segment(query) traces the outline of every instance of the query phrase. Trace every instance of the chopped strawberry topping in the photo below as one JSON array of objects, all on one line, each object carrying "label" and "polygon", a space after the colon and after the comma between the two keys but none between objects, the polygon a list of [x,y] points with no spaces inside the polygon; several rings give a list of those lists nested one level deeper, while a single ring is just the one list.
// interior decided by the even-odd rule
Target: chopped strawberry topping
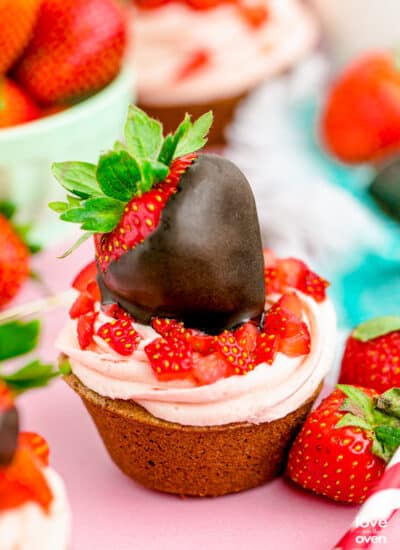
[{"label": "chopped strawberry topping", "polygon": [[87,292],[82,292],[76,299],[72,305],[69,312],[71,319],[76,319],[83,315],[94,311],[94,302]]},{"label": "chopped strawberry topping", "polygon": [[90,282],[96,281],[97,269],[96,263],[97,262],[93,261],[90,263],[81,270],[75,278],[72,283],[72,287],[81,292],[86,291],[88,286]]},{"label": "chopped strawberry topping", "polygon": [[19,446],[27,448],[31,450],[41,462],[43,466],[49,466],[49,447],[47,441],[41,436],[35,433],[31,432],[21,432],[19,435]]},{"label": "chopped strawberry topping", "polygon": [[194,73],[202,69],[209,63],[210,59],[210,52],[204,49],[200,49],[191,53],[190,57],[186,60],[185,64],[181,67],[177,75],[177,80],[183,80],[189,77]]},{"label": "chopped strawberry topping", "polygon": [[262,332],[258,334],[256,346],[255,355],[255,360],[256,364],[262,363],[266,362],[267,364],[272,365],[275,358],[279,350],[279,337],[275,334],[269,334]]},{"label": "chopped strawberry topping", "polygon": [[97,313],[90,312],[86,314],[79,317],[77,324],[77,329],[78,341],[80,346],[83,350],[88,348],[93,341],[94,327],[95,322],[97,317]]},{"label": "chopped strawberry topping", "polygon": [[208,355],[193,354],[193,377],[199,385],[204,385],[213,383],[227,375],[229,367],[227,363],[219,352],[215,352]]},{"label": "chopped strawberry topping", "polygon": [[247,352],[248,342],[245,337],[245,345],[243,346],[235,334],[225,330],[222,334],[217,337],[216,345],[219,352],[226,362],[232,374],[245,374],[254,369],[255,364],[251,353]]},{"label": "chopped strawberry topping", "polygon": [[295,288],[312,297],[316,302],[322,302],[326,297],[326,289],[330,284],[318,275],[309,269],[307,265],[302,261],[294,258],[276,259],[272,252],[267,249],[264,252],[264,259],[265,265],[264,274],[266,290],[266,294],[282,293],[291,288]]},{"label": "chopped strawberry topping", "polygon": [[165,381],[180,378],[186,378],[188,374],[192,371],[193,365],[193,359],[192,354],[187,342],[174,338],[166,338],[162,337],[156,339],[145,347],[145,352],[149,359],[152,368],[157,378]]},{"label": "chopped strawberry topping", "polygon": [[126,319],[117,319],[115,320],[104,324],[98,329],[97,334],[114,350],[118,353],[125,356],[131,355],[137,348],[142,338],[134,328],[131,322]]}]

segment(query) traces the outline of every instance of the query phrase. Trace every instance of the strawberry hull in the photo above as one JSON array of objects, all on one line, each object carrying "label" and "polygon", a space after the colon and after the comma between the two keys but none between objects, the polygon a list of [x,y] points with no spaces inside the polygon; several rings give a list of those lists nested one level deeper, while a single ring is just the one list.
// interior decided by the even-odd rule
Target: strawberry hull
[{"label": "strawberry hull", "polygon": [[162,212],[159,225],[143,242],[111,263],[105,272],[99,271],[99,279],[103,303],[117,302],[140,322],[149,323],[152,317],[167,317],[176,318],[184,322],[185,326],[199,329],[209,333],[218,333],[261,315],[264,309],[264,283],[263,260],[260,232],[254,199],[248,182],[239,169],[228,160],[212,155],[200,155],[181,178],[177,191],[168,200]]}]

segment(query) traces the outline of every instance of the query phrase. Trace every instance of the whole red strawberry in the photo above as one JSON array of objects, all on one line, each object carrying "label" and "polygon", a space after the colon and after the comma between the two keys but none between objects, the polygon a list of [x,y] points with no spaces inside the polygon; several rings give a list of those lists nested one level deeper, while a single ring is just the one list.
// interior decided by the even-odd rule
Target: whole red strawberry
[{"label": "whole red strawberry", "polygon": [[41,6],[33,37],[14,71],[16,79],[36,101],[44,105],[78,100],[99,90],[113,80],[120,70],[127,38],[123,9],[116,0],[43,0]]},{"label": "whole red strawberry", "polygon": [[10,301],[18,292],[29,275],[29,250],[8,219],[0,213],[0,309]]},{"label": "whole red strawberry", "polygon": [[0,75],[4,74],[8,71],[27,45],[32,35],[33,30],[37,17],[40,5],[42,0],[0,0]]},{"label": "whole red strawberry", "polygon": [[400,386],[400,317],[394,316],[375,318],[360,325],[348,337],[342,361],[340,377],[340,383],[347,384],[354,384],[372,388],[379,392],[383,392],[395,386]]},{"label": "whole red strawberry", "polygon": [[342,73],[333,85],[326,102],[321,119],[321,133],[322,139],[328,150],[340,160],[344,162],[355,163],[371,161],[391,154],[400,148],[400,72],[394,55],[390,53],[379,52],[373,54],[369,54],[359,59]]},{"label": "whole red strawberry", "polygon": [[394,388],[381,396],[371,389],[359,388],[352,386],[340,385],[307,419],[290,450],[287,469],[288,477],[306,489],[338,501],[353,503],[360,503],[364,501],[382,475],[386,464],[393,455],[400,443],[400,388]]},{"label": "whole red strawberry", "polygon": [[10,78],[5,78],[0,81],[0,128],[6,128],[29,122],[40,117],[40,110],[31,98],[16,84]]}]

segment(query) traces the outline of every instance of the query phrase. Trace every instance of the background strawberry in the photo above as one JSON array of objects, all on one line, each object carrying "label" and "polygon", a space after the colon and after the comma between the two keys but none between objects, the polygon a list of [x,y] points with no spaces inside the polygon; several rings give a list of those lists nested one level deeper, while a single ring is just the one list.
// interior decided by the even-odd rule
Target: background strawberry
[{"label": "background strawberry", "polygon": [[329,151],[342,161],[353,163],[370,161],[389,155],[400,148],[400,73],[395,56],[390,53],[381,52],[367,55],[358,60],[340,75],[333,85],[326,102],[321,119],[321,131],[322,139]]},{"label": "background strawberry", "polygon": [[79,100],[106,86],[119,72],[121,65],[127,38],[123,9],[117,0],[42,0],[40,10],[32,39],[15,69],[15,78],[34,99],[44,105]]},{"label": "background strawberry", "polygon": [[340,383],[347,384],[354,384],[372,388],[381,393],[395,386],[400,388],[400,317],[388,316],[374,319],[359,325],[350,335],[347,341],[342,361],[340,377]]},{"label": "background strawberry", "polygon": [[342,385],[323,401],[319,407],[309,415],[289,453],[287,472],[290,478],[304,488],[336,500],[352,503],[360,503],[364,501],[375,484],[383,474],[386,465],[400,444],[400,389],[389,390],[379,398],[375,390]]},{"label": "background strawberry", "polygon": [[0,128],[5,128],[25,123],[39,118],[40,114],[40,110],[31,98],[16,84],[10,78],[3,78],[0,82]]},{"label": "background strawberry", "polygon": [[32,35],[34,26],[37,18],[41,0],[0,0],[0,75],[6,73],[17,59],[27,45]]},{"label": "background strawberry", "polygon": [[0,213],[0,308],[9,302],[18,292],[23,284],[29,276],[29,250],[8,219]]}]

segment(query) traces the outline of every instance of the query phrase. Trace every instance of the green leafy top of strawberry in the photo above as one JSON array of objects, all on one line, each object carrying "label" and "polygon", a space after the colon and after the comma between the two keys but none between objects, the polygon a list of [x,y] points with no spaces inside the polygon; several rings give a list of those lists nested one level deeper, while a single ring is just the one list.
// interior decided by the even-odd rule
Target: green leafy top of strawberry
[{"label": "green leafy top of strawberry", "polygon": [[[4,361],[18,357],[29,353],[35,349],[38,343],[40,332],[40,322],[35,320],[25,323],[18,321],[14,321],[0,325],[0,361]],[[17,370],[12,372],[5,372],[0,363],[0,381],[7,385],[16,395],[27,390],[46,386],[51,380],[61,374],[67,373],[69,369],[67,365],[61,366],[59,371],[55,369],[53,365],[44,363],[39,360],[32,360],[28,364]]]},{"label": "green leafy top of strawberry", "polygon": [[352,336],[356,339],[365,342],[390,333],[396,331],[400,331],[400,316],[383,316],[381,317],[375,318],[362,323],[353,331]]},{"label": "green leafy top of strawberry", "polygon": [[351,426],[364,429],[372,441],[372,452],[386,462],[390,460],[397,449],[400,445],[400,388],[392,388],[376,398],[372,398],[363,391],[355,386],[339,384],[337,387],[347,396],[340,409],[346,413],[339,421],[336,425],[336,428]]},{"label": "green leafy top of strawberry", "polygon": [[213,117],[211,112],[206,113],[192,123],[190,115],[186,115],[174,134],[168,134],[164,139],[162,124],[135,106],[130,105],[124,131],[125,144],[119,141],[115,143],[113,150],[103,153],[100,157],[97,165],[84,162],[70,162],[54,163],[52,167],[54,176],[68,192],[67,202],[53,202],[49,204],[50,208],[60,214],[60,220],[80,224],[85,233],[68,253],[94,233],[109,233],[115,228],[122,216],[125,206],[132,198],[140,196],[145,193],[168,176],[171,163],[178,158],[198,150],[207,143],[206,137],[212,123]]}]

